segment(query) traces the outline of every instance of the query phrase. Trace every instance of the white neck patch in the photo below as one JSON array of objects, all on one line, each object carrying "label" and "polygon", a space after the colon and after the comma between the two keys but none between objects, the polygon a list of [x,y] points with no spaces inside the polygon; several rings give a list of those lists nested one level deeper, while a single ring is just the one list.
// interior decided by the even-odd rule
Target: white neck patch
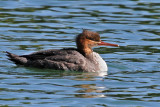
[{"label": "white neck patch", "polygon": [[106,63],[101,57],[98,53],[94,52],[92,53],[94,62],[95,62],[99,69],[99,71],[108,71],[108,68]]}]

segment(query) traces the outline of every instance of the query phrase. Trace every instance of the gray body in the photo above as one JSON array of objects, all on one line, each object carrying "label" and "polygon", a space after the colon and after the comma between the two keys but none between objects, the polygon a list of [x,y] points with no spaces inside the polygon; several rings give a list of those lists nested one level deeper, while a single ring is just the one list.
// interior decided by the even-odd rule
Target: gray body
[{"label": "gray body", "polygon": [[11,61],[12,61],[16,64],[24,65],[25,66],[29,67],[46,68],[57,70],[74,71],[92,72],[103,71],[107,71],[107,66],[104,60],[100,57],[98,53],[93,52],[88,56],[86,57],[84,56],[79,52],[75,49],[63,49],[59,50],[53,49],[49,49],[51,50],[45,50],[32,53],[28,55],[17,55],[7,52],[7,55]]}]

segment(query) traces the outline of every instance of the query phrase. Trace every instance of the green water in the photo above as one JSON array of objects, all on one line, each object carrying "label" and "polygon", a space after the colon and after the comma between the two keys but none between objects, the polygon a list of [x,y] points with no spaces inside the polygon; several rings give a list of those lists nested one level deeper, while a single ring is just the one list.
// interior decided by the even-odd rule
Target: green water
[{"label": "green water", "polygon": [[[31,0],[33,1],[25,0],[0,0],[0,106],[27,107],[57,107],[61,106],[74,107],[152,107],[160,107],[160,37],[159,29],[160,21],[160,0],[79,0]],[[6,58],[4,51],[8,51],[20,55],[46,49],[59,49],[69,47],[75,47],[74,39],[76,35],[82,32],[82,28],[94,31],[99,32],[102,40],[106,42],[119,44],[120,48],[106,47],[98,47],[93,50],[99,52],[108,65],[108,76],[91,73],[85,73],[67,72],[44,69],[29,68],[17,66]]]}]

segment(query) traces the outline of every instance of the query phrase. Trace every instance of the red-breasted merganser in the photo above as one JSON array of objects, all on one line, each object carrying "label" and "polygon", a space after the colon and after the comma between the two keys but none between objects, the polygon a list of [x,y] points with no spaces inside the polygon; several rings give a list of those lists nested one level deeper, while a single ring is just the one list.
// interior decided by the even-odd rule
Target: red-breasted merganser
[{"label": "red-breasted merganser", "polygon": [[47,68],[57,70],[74,71],[93,72],[99,72],[97,71],[103,72],[104,70],[104,72],[108,70],[106,62],[104,61],[98,53],[94,52],[93,53],[92,47],[104,45],[105,46],[114,46],[118,47],[118,45],[116,44],[112,44],[103,42],[100,40],[100,36],[98,33],[86,30],[83,30],[83,32],[79,34],[76,38],[76,41],[77,49],[70,48],[57,50],[56,49],[44,50],[32,53],[28,55],[16,55],[9,52],[7,52],[7,55],[11,61],[12,61],[16,64],[22,65],[30,67]]}]

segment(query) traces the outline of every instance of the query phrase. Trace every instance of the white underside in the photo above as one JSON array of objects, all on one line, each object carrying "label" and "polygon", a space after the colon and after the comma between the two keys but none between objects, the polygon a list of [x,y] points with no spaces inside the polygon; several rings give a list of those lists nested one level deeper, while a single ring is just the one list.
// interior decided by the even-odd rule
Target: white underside
[{"label": "white underside", "polygon": [[98,66],[100,67],[98,67],[100,72],[104,71],[102,72],[107,71],[108,71],[108,68],[106,63],[98,53],[94,52],[92,53],[94,62],[96,62],[97,67]]}]

